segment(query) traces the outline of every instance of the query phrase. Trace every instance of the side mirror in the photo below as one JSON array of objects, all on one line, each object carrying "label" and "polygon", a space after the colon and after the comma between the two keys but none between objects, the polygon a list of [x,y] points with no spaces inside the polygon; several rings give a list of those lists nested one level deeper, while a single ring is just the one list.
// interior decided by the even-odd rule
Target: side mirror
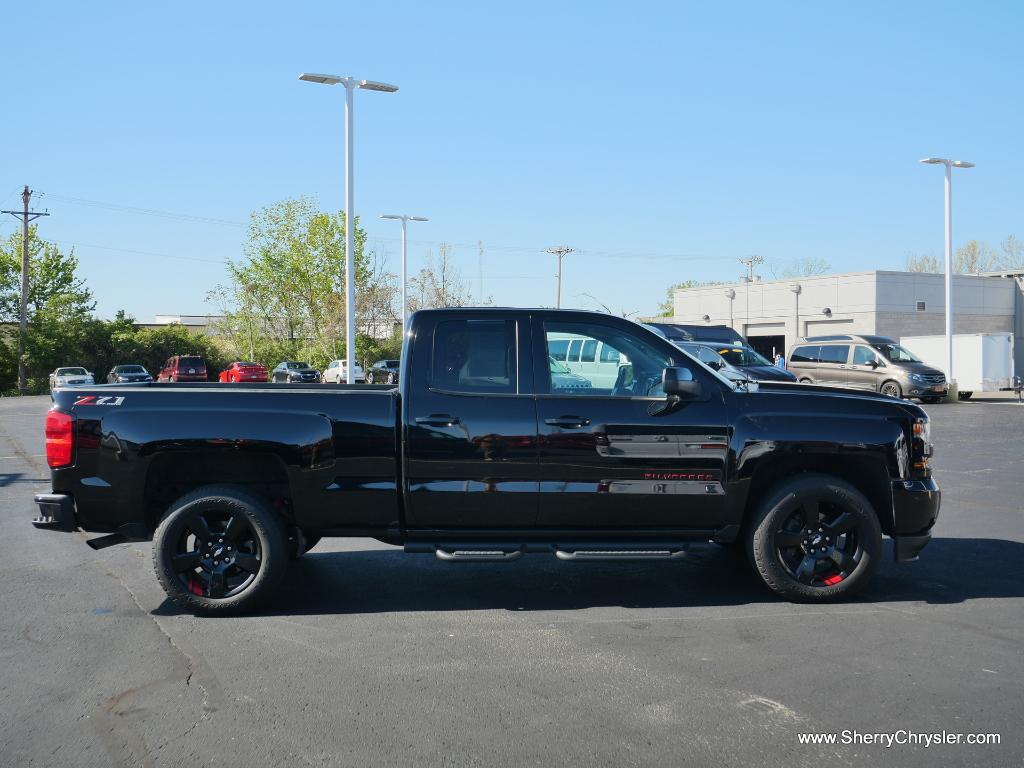
[{"label": "side mirror", "polygon": [[876,369],[880,367],[880,363],[876,360],[872,360],[868,362],[868,364],[872,369]]},{"label": "side mirror", "polygon": [[725,362],[720,359],[716,359],[709,363],[710,367],[716,370],[722,370],[725,366]]},{"label": "side mirror", "polygon": [[664,368],[662,381],[663,389],[666,395],[675,395],[685,399],[695,399],[700,397],[702,393],[702,387],[700,382],[694,379],[692,372],[688,368],[676,367]]}]

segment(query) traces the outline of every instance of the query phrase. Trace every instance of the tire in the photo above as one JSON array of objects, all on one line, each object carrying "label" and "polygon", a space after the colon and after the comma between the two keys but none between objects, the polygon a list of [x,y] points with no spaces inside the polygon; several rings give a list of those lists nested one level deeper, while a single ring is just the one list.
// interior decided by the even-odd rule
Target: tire
[{"label": "tire", "polygon": [[747,536],[747,554],[755,570],[766,585],[781,596],[793,602],[829,602],[848,598],[863,589],[875,574],[881,557],[882,535],[876,513],[864,495],[844,481],[829,475],[808,473],[785,480],[771,491],[750,525]]},{"label": "tire", "polygon": [[963,401],[970,400],[973,394],[973,391],[958,391],[958,399]]},{"label": "tire", "polygon": [[810,379],[805,377],[799,379],[798,383],[805,384],[811,384],[815,383]]},{"label": "tire", "polygon": [[289,543],[284,525],[265,500],[243,489],[226,485],[209,485],[192,491],[173,503],[162,519],[154,535],[154,570],[168,597],[179,606],[198,615],[231,615],[253,610],[273,595],[284,577],[289,559]]},{"label": "tire", "polygon": [[903,395],[902,387],[897,381],[891,380],[887,380],[880,386],[879,391],[882,394],[899,399],[901,399]]},{"label": "tire", "polygon": [[934,404],[938,403],[943,399],[940,397],[924,397],[926,398],[921,398],[921,402],[925,404]]}]

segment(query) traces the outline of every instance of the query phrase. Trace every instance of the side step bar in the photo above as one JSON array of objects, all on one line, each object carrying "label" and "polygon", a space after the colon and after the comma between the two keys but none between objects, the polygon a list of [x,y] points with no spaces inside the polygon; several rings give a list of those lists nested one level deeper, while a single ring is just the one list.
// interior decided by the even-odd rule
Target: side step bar
[{"label": "side step bar", "polygon": [[405,542],[404,550],[409,553],[432,553],[440,560],[447,562],[508,562],[518,559],[527,553],[553,554],[561,561],[658,560],[676,559],[686,555],[690,542],[675,541],[623,542],[604,543],[600,542],[500,542],[457,542],[443,543],[427,541]]}]

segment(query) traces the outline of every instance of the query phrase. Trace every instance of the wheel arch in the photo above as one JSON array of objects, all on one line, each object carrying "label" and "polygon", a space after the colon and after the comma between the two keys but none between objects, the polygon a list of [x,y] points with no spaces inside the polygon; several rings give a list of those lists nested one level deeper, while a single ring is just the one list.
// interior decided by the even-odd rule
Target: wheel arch
[{"label": "wheel arch", "polygon": [[848,483],[859,491],[868,499],[876,513],[882,532],[888,534],[894,527],[891,482],[888,469],[883,461],[867,456],[797,454],[774,457],[759,463],[750,479],[742,516],[741,535],[747,530],[760,505],[772,488],[793,477],[811,473],[833,476]]}]

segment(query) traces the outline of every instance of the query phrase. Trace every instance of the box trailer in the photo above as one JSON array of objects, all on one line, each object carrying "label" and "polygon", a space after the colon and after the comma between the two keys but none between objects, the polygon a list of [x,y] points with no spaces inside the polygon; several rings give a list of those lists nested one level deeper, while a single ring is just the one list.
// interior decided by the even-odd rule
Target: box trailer
[{"label": "box trailer", "polygon": [[[1013,333],[978,333],[974,334],[956,334],[953,338],[953,373],[959,389],[961,399],[969,398],[974,392],[992,392],[1012,386],[1014,378],[1013,353]],[[901,337],[900,343],[926,363],[946,372],[946,337],[942,335]]]}]

